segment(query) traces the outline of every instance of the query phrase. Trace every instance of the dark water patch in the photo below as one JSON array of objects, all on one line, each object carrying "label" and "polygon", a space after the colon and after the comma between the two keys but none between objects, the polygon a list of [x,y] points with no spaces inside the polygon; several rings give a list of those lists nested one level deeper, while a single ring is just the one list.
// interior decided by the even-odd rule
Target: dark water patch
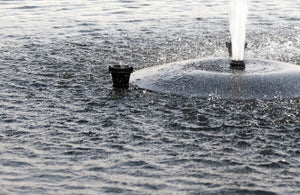
[{"label": "dark water patch", "polygon": [[98,134],[94,132],[90,131],[86,132],[81,133],[81,135],[89,137],[94,137],[98,136]]},{"label": "dark water patch", "polygon": [[293,18],[288,18],[289,21],[299,21],[300,19],[299,17],[291,17]]},{"label": "dark water patch", "polygon": [[14,149],[13,147],[11,151],[8,151],[8,153],[17,154],[20,156],[18,157],[31,158],[37,158],[41,156],[38,155],[33,151],[32,150],[21,147],[15,147]]},{"label": "dark water patch", "polygon": [[39,89],[37,90],[42,90],[47,88],[48,86],[48,85],[41,82],[35,81],[29,85],[31,86],[29,87],[33,87]]},{"label": "dark water patch", "polygon": [[279,169],[284,168],[289,166],[289,163],[285,161],[279,161],[277,162],[264,163],[258,165],[261,167],[272,169]]},{"label": "dark water patch", "polygon": [[142,142],[142,143],[146,144],[146,142],[151,140],[151,139],[146,137],[149,136],[147,134],[141,135],[133,134],[132,137],[133,140],[137,140]]},{"label": "dark water patch", "polygon": [[42,174],[38,175],[33,176],[39,179],[38,180],[42,181],[40,182],[55,181],[55,183],[59,183],[66,180],[72,179],[72,176],[68,175],[54,174]]},{"label": "dark water patch", "polygon": [[[265,190],[255,190],[239,189],[230,189],[226,190],[218,191],[219,195],[220,194],[228,195],[233,194],[239,195],[237,194],[253,195],[277,195],[277,193],[275,193],[270,190],[271,191]],[[210,193],[213,194],[215,193]],[[209,192],[208,194],[210,194]]]},{"label": "dark water patch", "polygon": [[198,158],[196,159],[192,159],[192,161],[197,163],[204,164],[214,167],[221,166],[223,165],[223,163],[216,160],[210,159]]},{"label": "dark water patch", "polygon": [[236,161],[238,160],[229,159],[226,159],[222,160],[222,162],[223,165],[236,166],[244,164],[243,163]]},{"label": "dark water patch", "polygon": [[13,167],[17,168],[22,167],[29,167],[33,166],[29,163],[21,161],[11,160],[3,160],[1,163],[2,166],[7,167]]},{"label": "dark water patch", "polygon": [[165,164],[169,166],[171,166],[182,165],[180,166],[187,165],[193,163],[201,164],[202,165],[206,165],[210,166],[215,167],[222,165],[223,164],[219,162],[214,160],[202,158],[197,158],[185,159],[181,159],[173,158],[175,159],[171,159],[164,161],[163,161],[159,163]]},{"label": "dark water patch", "polygon": [[109,145],[110,148],[115,149],[121,151],[132,151],[132,149],[130,149],[126,146],[119,144],[112,144],[114,145]]},{"label": "dark water patch", "polygon": [[236,149],[228,147],[224,147],[226,148],[223,148],[223,152],[228,153],[232,153],[236,152]]},{"label": "dark water patch", "polygon": [[66,189],[73,190],[84,190],[87,188],[85,186],[79,185],[63,185],[62,187]]},{"label": "dark water patch", "polygon": [[37,76],[46,77],[52,78],[56,78],[58,75],[55,73],[48,72],[44,73],[38,73]]},{"label": "dark water patch", "polygon": [[247,130],[239,131],[238,130],[235,134],[234,139],[238,139],[247,140],[255,138],[255,131],[254,131],[250,129]]},{"label": "dark water patch", "polygon": [[84,119],[81,119],[76,122],[79,124],[85,124],[89,123],[89,121]]},{"label": "dark water patch", "polygon": [[95,26],[97,24],[91,23],[80,23],[79,26],[85,26],[83,27],[90,26]]},{"label": "dark water patch", "polygon": [[158,184],[154,184],[144,183],[146,184],[140,183],[142,184],[138,184],[134,186],[139,187],[143,189],[144,188],[148,190],[154,191],[161,190],[165,189],[167,186],[168,185]]},{"label": "dark water patch", "polygon": [[92,29],[89,30],[87,29],[83,30],[80,30],[77,32],[82,33],[90,33],[94,34],[94,30]]},{"label": "dark water patch", "polygon": [[187,159],[171,159],[169,160],[162,161],[159,163],[163,164],[167,164],[165,165],[171,166],[182,165],[190,161]]},{"label": "dark water patch", "polygon": [[140,160],[138,161],[129,161],[124,164],[126,166],[134,167],[138,167],[143,166],[148,164],[144,161]]},{"label": "dark water patch", "polygon": [[235,145],[237,148],[250,148],[251,147],[251,143],[246,141],[237,141]]},{"label": "dark water patch", "polygon": [[[222,186],[216,182],[211,182],[206,180],[205,175],[204,177],[197,179],[186,178],[182,179],[168,180],[167,182],[173,185],[173,187],[177,186],[177,191],[186,194],[184,193],[191,194],[209,194],[209,193],[205,191],[208,189],[218,189]],[[187,187],[188,186],[190,187]]]},{"label": "dark water patch", "polygon": [[280,173],[283,177],[284,176],[288,177],[288,179],[291,179],[295,177],[299,177],[300,175],[300,173],[287,170],[285,170]]},{"label": "dark water patch", "polygon": [[5,181],[10,182],[23,182],[27,180],[29,178],[19,178],[16,177],[12,178],[4,178]]},{"label": "dark water patch", "polygon": [[103,190],[104,193],[110,194],[114,194],[127,193],[131,192],[131,190],[127,191],[126,189],[115,187],[104,187]]},{"label": "dark water patch", "polygon": [[37,9],[42,7],[40,6],[19,6],[21,7],[16,7],[12,9],[26,10]]},{"label": "dark water patch", "polygon": [[[15,119],[5,117],[3,118],[2,116],[1,121],[5,123],[6,123],[10,124],[8,123],[14,123],[18,121]],[[10,134],[10,136],[11,136],[11,135]]]},{"label": "dark water patch", "polygon": [[104,172],[107,170],[103,167],[92,167],[88,169],[88,171],[95,172]]},{"label": "dark water patch", "polygon": [[144,22],[144,20],[134,19],[136,20],[131,20],[125,21],[123,22],[134,23],[140,23]]},{"label": "dark water patch", "polygon": [[234,173],[241,175],[242,174],[248,174],[259,173],[256,169],[252,168],[249,166],[238,166],[236,167],[228,170],[231,172]]},{"label": "dark water patch", "polygon": [[[16,137],[21,137],[27,135],[31,134],[30,133],[30,132],[23,130],[15,130],[11,128],[8,128],[8,130],[2,131],[4,134],[4,136],[10,137],[14,137],[18,138]],[[9,122],[9,123],[13,123],[16,121],[11,121],[13,122]]]},{"label": "dark water patch", "polygon": [[272,149],[268,148],[264,149],[263,148],[260,152],[261,155],[266,156],[272,155],[276,152]]},{"label": "dark water patch", "polygon": [[[148,164],[148,163],[144,165],[141,167],[145,170],[152,171],[161,171],[164,169],[161,167],[156,165]],[[150,173],[151,175],[151,172]]]},{"label": "dark water patch", "polygon": [[[111,14],[116,15],[121,15],[125,14],[126,15],[130,13],[129,11],[114,11],[112,12],[111,13]],[[121,31],[122,31],[122,30],[121,29]]]}]

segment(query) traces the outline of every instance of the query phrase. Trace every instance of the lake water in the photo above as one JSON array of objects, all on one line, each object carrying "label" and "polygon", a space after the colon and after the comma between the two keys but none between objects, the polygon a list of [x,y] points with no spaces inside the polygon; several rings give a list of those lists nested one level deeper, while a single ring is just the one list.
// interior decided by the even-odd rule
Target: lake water
[{"label": "lake water", "polygon": [[[229,40],[228,1],[156,0],[113,0],[109,1],[81,0],[68,1],[48,0],[1,0],[0,6],[0,194],[210,194],[300,194],[300,99],[246,100],[226,100],[211,98],[186,98],[155,93],[131,87],[128,91],[114,91],[107,66],[116,64],[133,66],[136,70],[145,67],[193,58],[228,57],[225,42]],[[250,1],[247,34],[248,49],[246,57],[275,60],[300,65],[300,0]]]}]

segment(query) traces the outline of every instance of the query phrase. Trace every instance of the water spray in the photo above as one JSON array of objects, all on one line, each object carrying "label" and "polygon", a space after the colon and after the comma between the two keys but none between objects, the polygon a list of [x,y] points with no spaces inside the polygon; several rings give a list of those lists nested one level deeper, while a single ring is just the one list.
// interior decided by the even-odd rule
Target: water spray
[{"label": "water spray", "polygon": [[247,0],[231,0],[230,5],[230,24],[231,42],[232,60],[230,64],[232,68],[236,68],[241,69],[245,68],[244,57],[245,49],[246,29],[246,25],[248,8],[248,4]]}]

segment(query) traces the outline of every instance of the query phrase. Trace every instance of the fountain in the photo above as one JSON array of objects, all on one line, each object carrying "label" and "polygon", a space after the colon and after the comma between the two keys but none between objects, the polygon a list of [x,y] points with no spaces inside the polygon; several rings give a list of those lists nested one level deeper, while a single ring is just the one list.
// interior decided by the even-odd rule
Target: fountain
[{"label": "fountain", "polygon": [[227,43],[227,47],[232,52],[231,59],[223,58],[201,59],[197,59],[161,65],[147,68],[139,70],[133,73],[131,82],[132,84],[144,89],[161,93],[166,93],[174,95],[181,95],[187,97],[206,97],[244,99],[260,99],[289,98],[300,97],[300,68],[299,66],[286,63],[256,59],[244,59],[244,55],[247,44],[245,43],[246,35],[247,0],[232,0],[230,4],[230,23],[231,43]]}]

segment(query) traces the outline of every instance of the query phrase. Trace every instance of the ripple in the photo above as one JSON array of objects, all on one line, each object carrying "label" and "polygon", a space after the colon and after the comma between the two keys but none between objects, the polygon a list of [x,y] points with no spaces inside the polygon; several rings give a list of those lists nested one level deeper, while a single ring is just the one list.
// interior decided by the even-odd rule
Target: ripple
[{"label": "ripple", "polygon": [[278,161],[280,162],[275,162],[260,164],[259,166],[272,169],[276,169],[283,168],[287,165],[289,165],[289,163],[284,161]]},{"label": "ripple", "polygon": [[13,8],[14,9],[26,10],[35,9],[41,8],[41,6],[22,6]]},{"label": "ripple", "polygon": [[[104,187],[103,190],[104,193],[111,194],[115,194],[118,193],[116,194],[124,193],[127,191],[121,188],[115,187]],[[128,194],[128,191],[127,192]]]},{"label": "ripple", "polygon": [[140,160],[138,161],[129,161],[124,164],[126,166],[130,166],[134,167],[147,165],[148,164],[144,161]]},{"label": "ripple", "polygon": [[88,171],[97,172],[104,172],[105,170],[105,168],[101,167],[91,167],[93,168],[89,168]]},{"label": "ripple", "polygon": [[247,148],[251,147],[251,143],[250,143],[246,141],[238,141],[235,145],[236,147],[241,148]]},{"label": "ripple", "polygon": [[259,190],[255,190],[239,189],[229,189],[231,190],[226,190],[218,192],[218,193],[225,194],[238,194],[253,195],[253,194],[258,195],[276,195],[278,194],[271,191]]},{"label": "ripple", "polygon": [[21,161],[9,160],[3,160],[1,163],[2,166],[7,167],[29,167],[32,165],[29,163]]}]

